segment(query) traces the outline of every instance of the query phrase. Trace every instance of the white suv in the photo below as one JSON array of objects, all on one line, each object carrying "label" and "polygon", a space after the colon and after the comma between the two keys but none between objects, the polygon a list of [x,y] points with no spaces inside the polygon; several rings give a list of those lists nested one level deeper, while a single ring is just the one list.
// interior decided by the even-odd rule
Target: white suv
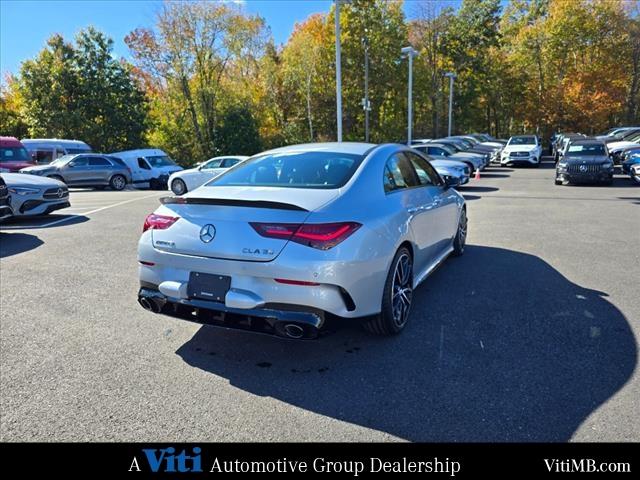
[{"label": "white suv", "polygon": [[533,165],[537,167],[540,163],[542,154],[542,148],[539,139],[536,135],[520,135],[518,136],[512,136],[501,153],[501,165],[512,165],[525,163]]}]

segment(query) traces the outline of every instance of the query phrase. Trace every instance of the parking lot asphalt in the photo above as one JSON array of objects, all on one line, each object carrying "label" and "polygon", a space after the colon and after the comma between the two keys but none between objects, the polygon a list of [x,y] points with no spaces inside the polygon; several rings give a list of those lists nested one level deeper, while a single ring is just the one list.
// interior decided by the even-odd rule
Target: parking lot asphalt
[{"label": "parking lot asphalt", "polygon": [[470,220],[467,252],[463,257],[450,259],[415,292],[411,322],[400,336],[379,339],[352,325],[314,342],[298,342],[206,327],[148,313],[138,306],[136,247],[144,218],[157,206],[162,192],[71,191],[72,208],[43,219],[15,221],[0,227],[0,344],[1,370],[0,440],[7,441],[371,441],[640,441],[640,375],[637,368],[640,330],[640,249],[640,189],[621,176],[611,186],[554,186],[551,162],[536,170],[492,167],[461,190],[467,199]]}]

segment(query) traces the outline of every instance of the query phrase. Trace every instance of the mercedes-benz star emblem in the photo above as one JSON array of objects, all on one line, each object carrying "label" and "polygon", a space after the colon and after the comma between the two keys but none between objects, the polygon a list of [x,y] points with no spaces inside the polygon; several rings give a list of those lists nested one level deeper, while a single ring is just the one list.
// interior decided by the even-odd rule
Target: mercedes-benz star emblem
[{"label": "mercedes-benz star emblem", "polygon": [[58,188],[57,193],[58,198],[62,198],[64,194],[64,192],[62,188]]},{"label": "mercedes-benz star emblem", "polygon": [[214,238],[216,234],[216,230],[214,226],[210,224],[205,224],[200,231],[200,238],[202,242],[206,243],[210,243]]},{"label": "mercedes-benz star emblem", "polygon": [[587,166],[585,165],[580,165],[580,167],[579,167],[581,172],[586,172],[587,170]]}]

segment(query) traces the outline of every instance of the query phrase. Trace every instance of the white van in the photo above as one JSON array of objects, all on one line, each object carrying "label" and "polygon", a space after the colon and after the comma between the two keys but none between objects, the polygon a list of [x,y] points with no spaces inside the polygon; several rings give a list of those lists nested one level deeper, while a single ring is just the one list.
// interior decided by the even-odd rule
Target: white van
[{"label": "white van", "polygon": [[138,149],[111,153],[112,156],[122,159],[131,170],[132,174],[132,182],[134,187],[139,188],[166,189],[169,176],[173,173],[184,169],[179,166],[163,151],[159,149]]},{"label": "white van", "polygon": [[66,154],[71,154],[92,153],[92,148],[84,142],[77,140],[53,139],[24,139],[20,141],[38,164],[48,164],[52,161]]}]

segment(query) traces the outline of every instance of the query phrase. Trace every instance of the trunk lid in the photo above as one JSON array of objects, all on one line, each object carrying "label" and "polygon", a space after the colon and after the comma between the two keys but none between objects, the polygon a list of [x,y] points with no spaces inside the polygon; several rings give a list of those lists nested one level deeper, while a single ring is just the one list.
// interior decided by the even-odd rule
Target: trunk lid
[{"label": "trunk lid", "polygon": [[288,242],[288,239],[268,238],[259,235],[249,223],[281,223],[302,224],[311,212],[337,197],[339,190],[324,190],[260,187],[209,187],[205,186],[184,196],[186,204],[166,204],[156,212],[162,215],[169,215],[181,217],[176,224],[165,230],[152,230],[153,245],[156,249],[185,255],[234,260],[267,262],[276,258]]}]

